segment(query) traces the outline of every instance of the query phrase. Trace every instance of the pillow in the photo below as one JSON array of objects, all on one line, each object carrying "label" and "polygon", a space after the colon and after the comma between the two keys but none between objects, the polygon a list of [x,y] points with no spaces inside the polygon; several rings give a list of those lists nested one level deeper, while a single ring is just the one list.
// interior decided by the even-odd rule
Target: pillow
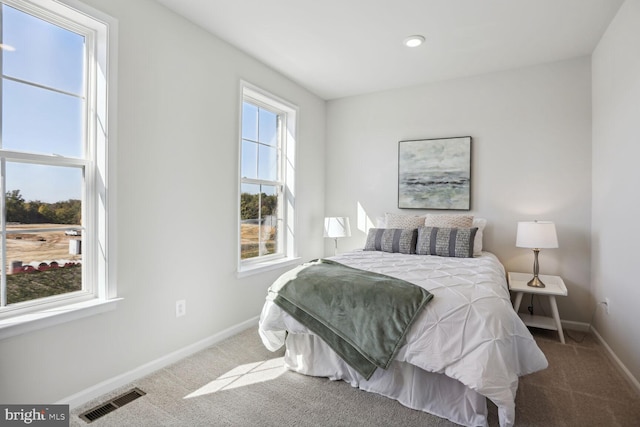
[{"label": "pillow", "polygon": [[418,233],[417,229],[393,229],[371,228],[368,233],[364,251],[381,251],[394,253],[415,254],[416,245]]},{"label": "pillow", "polygon": [[435,255],[440,256],[470,258],[474,256],[474,241],[478,228],[456,228],[434,227],[420,227],[418,230],[418,237],[416,251],[417,255]]},{"label": "pillow", "polygon": [[424,225],[425,217],[423,216],[413,216],[401,214],[386,213],[385,217],[386,221],[386,227],[393,229],[416,229],[419,227]]},{"label": "pillow", "polygon": [[473,215],[450,214],[427,214],[424,222],[424,226],[431,227],[463,228],[468,228],[472,227],[473,221]]},{"label": "pillow", "polygon": [[481,254],[483,247],[483,231],[487,223],[487,220],[483,218],[474,218],[473,221],[472,227],[477,227],[478,229],[474,241],[474,256],[478,256]]}]

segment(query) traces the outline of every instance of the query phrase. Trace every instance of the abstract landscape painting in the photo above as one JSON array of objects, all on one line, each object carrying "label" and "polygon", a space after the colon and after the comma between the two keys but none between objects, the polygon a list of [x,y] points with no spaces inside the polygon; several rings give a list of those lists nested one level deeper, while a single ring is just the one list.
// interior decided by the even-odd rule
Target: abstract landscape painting
[{"label": "abstract landscape painting", "polygon": [[471,152],[471,137],[457,137],[453,138],[399,141],[399,170],[398,207],[414,209],[435,209],[470,210]]}]

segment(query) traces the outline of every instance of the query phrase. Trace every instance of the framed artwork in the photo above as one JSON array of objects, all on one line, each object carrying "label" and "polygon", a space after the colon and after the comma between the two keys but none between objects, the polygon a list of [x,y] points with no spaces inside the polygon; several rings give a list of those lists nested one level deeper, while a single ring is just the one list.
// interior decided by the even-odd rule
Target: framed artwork
[{"label": "framed artwork", "polygon": [[398,173],[398,207],[410,209],[470,210],[471,185],[471,137],[452,137],[452,138],[409,140],[399,142]]}]

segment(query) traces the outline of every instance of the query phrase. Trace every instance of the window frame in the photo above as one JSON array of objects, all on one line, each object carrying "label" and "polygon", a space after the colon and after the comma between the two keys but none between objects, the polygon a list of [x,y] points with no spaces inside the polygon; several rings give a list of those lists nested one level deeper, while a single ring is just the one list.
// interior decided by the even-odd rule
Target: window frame
[{"label": "window frame", "polygon": [[[68,157],[0,149],[2,168],[6,161],[17,161],[32,164],[82,168],[84,172],[82,196],[83,258],[83,290],[13,304],[0,308],[0,339],[114,309],[117,301],[115,250],[116,237],[115,202],[116,182],[115,178],[117,82],[117,20],[76,0],[0,0],[6,5],[85,37],[85,52],[84,65],[86,72],[85,86],[82,95],[85,101],[82,124],[84,145],[83,157]],[[5,184],[0,185],[3,194],[1,206],[4,210]],[[4,218],[1,225],[3,235],[7,236]]]},{"label": "window frame", "polygon": [[[298,107],[283,99],[245,81],[241,81],[240,88],[238,150],[238,192],[237,215],[238,223],[237,228],[238,236],[237,263],[239,276],[255,273],[279,267],[283,264],[292,263],[298,259],[295,232],[295,169],[296,135]],[[281,187],[278,191],[278,252],[245,259],[242,259],[241,234],[241,197],[243,184],[277,185]],[[276,181],[260,179],[244,178],[242,174],[242,145],[243,105],[245,101],[278,115],[279,124],[278,158],[278,176]]]}]

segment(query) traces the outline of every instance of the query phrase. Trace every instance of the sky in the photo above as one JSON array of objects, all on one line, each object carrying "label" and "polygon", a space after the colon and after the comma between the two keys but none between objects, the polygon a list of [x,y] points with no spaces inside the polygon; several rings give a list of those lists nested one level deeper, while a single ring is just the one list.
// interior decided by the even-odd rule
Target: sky
[{"label": "sky", "polygon": [[[10,48],[2,48],[2,148],[14,150],[73,157],[83,156],[82,135],[82,113],[85,101],[77,96],[82,96],[84,84],[84,37],[46,22],[2,4],[2,44]],[[81,198],[82,173],[80,169],[7,162],[6,177],[6,191],[19,190],[26,201],[36,200],[51,202]],[[4,77],[11,77],[72,94],[65,94],[10,80]]]}]

